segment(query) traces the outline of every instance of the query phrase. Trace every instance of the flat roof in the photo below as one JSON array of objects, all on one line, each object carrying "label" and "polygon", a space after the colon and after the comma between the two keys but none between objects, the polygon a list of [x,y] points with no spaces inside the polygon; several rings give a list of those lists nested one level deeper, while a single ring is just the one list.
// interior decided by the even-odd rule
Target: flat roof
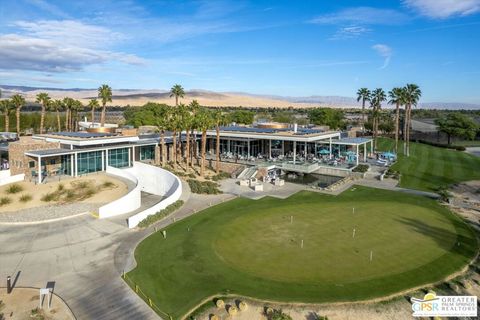
[{"label": "flat roof", "polygon": [[332,144],[353,145],[362,145],[366,143],[370,142],[373,140],[371,138],[353,137],[349,137],[345,138],[342,138],[338,140],[332,140]]}]

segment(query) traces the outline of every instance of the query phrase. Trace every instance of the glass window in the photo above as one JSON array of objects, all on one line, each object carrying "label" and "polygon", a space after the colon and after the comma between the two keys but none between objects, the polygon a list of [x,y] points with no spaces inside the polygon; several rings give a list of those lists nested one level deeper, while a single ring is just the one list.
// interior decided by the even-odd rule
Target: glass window
[{"label": "glass window", "polygon": [[34,168],[35,166],[35,162],[33,161],[29,161],[29,168]]},{"label": "glass window", "polygon": [[79,175],[94,172],[101,171],[102,169],[102,152],[100,151],[91,151],[93,152],[79,153],[77,156],[77,166],[78,170],[77,171]]},{"label": "glass window", "polygon": [[154,160],[155,158],[155,146],[153,145],[151,146],[141,146],[140,149],[140,161],[149,160]]},{"label": "glass window", "polygon": [[108,160],[109,166],[115,167],[117,168],[128,167],[129,165],[128,152],[129,148],[122,148],[120,149],[112,149],[108,151]]}]

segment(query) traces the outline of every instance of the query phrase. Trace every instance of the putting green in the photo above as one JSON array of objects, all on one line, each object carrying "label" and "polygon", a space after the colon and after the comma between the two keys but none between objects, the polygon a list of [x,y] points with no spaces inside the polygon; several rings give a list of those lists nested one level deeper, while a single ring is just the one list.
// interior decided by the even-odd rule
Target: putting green
[{"label": "putting green", "polygon": [[160,308],[176,317],[180,317],[206,297],[217,294],[230,293],[272,300],[303,302],[323,302],[360,300],[383,296],[426,283],[438,281],[464,266],[476,254],[477,242],[471,229],[456,216],[430,199],[396,192],[359,187],[355,187],[336,197],[310,192],[302,192],[284,200],[269,198],[258,200],[237,199],[211,208],[167,228],[167,240],[160,233],[154,234],[139,245],[135,253],[138,267],[128,274]]}]

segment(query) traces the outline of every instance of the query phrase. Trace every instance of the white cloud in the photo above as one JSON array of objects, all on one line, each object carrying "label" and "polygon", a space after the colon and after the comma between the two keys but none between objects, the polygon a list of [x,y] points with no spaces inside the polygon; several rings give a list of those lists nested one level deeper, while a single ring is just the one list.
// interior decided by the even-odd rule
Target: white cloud
[{"label": "white cloud", "polygon": [[384,44],[376,44],[371,47],[383,58],[384,58],[384,62],[380,69],[384,69],[388,67],[389,63],[390,63],[391,57],[393,53],[392,49],[388,46]]},{"label": "white cloud", "polygon": [[408,17],[402,13],[391,9],[381,9],[370,7],[354,7],[341,10],[337,12],[329,14],[321,15],[309,21],[310,23],[319,24],[344,24],[367,25],[392,25],[401,24],[408,21]]},{"label": "white cloud", "polygon": [[111,45],[123,38],[121,34],[113,32],[103,27],[85,24],[79,21],[67,20],[62,21],[52,20],[43,20],[34,22],[18,21],[13,24],[20,30],[14,34],[0,34],[0,69],[11,69],[56,72],[61,72],[81,70],[88,65],[105,63],[111,61],[118,61],[129,64],[141,64],[145,61],[135,55],[107,50]]},{"label": "white cloud", "polygon": [[407,6],[417,11],[422,15],[432,18],[439,19],[444,19],[453,16],[465,16],[480,12],[480,0],[403,0],[403,3]]},{"label": "white cloud", "polygon": [[360,26],[351,26],[347,27],[343,27],[337,30],[337,31],[330,39],[330,40],[349,39],[353,38],[357,38],[365,34],[370,32],[371,30],[368,28]]}]

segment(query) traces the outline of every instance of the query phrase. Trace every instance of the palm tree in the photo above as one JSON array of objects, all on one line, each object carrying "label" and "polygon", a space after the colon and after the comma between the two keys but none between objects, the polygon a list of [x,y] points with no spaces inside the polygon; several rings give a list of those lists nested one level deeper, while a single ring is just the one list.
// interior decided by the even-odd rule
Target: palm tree
[{"label": "palm tree", "polygon": [[396,87],[389,91],[388,95],[390,99],[388,103],[393,105],[394,104],[396,105],[395,124],[395,153],[398,153],[399,128],[400,107],[404,104],[404,92],[403,88],[397,87]]},{"label": "palm tree", "polygon": [[190,140],[188,136],[189,131],[192,126],[192,121],[193,119],[191,114],[190,107],[183,104],[178,105],[179,124],[180,134],[179,133],[180,140],[182,137],[182,133],[185,129],[186,134],[186,138],[185,155],[186,170],[188,171],[189,167],[189,156]]},{"label": "palm tree", "polygon": [[418,85],[414,84],[407,84],[404,88],[404,101],[406,109],[405,118],[405,139],[404,152],[407,157],[409,157],[409,148],[410,144],[409,142],[410,138],[411,116],[411,112],[412,106],[416,106],[422,94],[421,90],[419,89]]},{"label": "palm tree", "polygon": [[180,116],[178,110],[179,109],[172,109],[170,113],[169,121],[167,125],[168,130],[172,131],[172,140],[173,144],[172,148],[173,168],[176,169],[177,163],[177,133],[180,128]]},{"label": "palm tree", "polygon": [[20,114],[21,108],[25,105],[26,101],[25,101],[24,97],[19,94],[16,94],[10,98],[16,110],[16,130],[18,135],[20,135]]},{"label": "palm tree", "polygon": [[196,140],[195,129],[197,128],[197,124],[196,115],[200,109],[200,105],[197,100],[193,100],[189,105],[190,111],[191,111],[192,121],[192,125],[190,130],[191,134],[190,139],[191,137],[191,142],[192,150],[191,154],[192,158],[191,157],[192,167],[193,165],[193,157],[197,158],[197,145]]},{"label": "palm tree", "polygon": [[377,141],[379,121],[381,110],[380,112],[381,107],[381,103],[386,100],[386,95],[383,89],[379,88],[377,88],[372,92],[371,97],[371,105],[373,109],[372,116],[373,124],[373,128],[374,150],[376,150],[377,146]]},{"label": "palm tree", "polygon": [[366,101],[370,101],[371,95],[371,93],[369,89],[367,88],[360,88],[357,92],[357,102],[361,100],[362,100],[362,120],[363,132],[365,132],[364,126],[365,124],[365,103]]},{"label": "palm tree", "polygon": [[65,97],[63,100],[63,104],[65,109],[65,130],[67,131],[71,131],[71,125],[70,127],[71,121],[72,107],[74,103],[74,99],[73,99],[69,97]]},{"label": "palm tree", "polygon": [[166,155],[165,136],[165,132],[169,127],[172,111],[170,107],[165,105],[158,105],[158,108],[155,108],[154,114],[155,118],[155,122],[157,129],[160,133],[161,155],[162,166],[166,166],[167,153]]},{"label": "palm tree", "polygon": [[101,127],[103,127],[105,123],[106,105],[107,102],[112,102],[112,91],[111,87],[106,84],[104,84],[98,88],[98,96],[101,100],[102,102],[101,123]]},{"label": "palm tree", "polygon": [[170,93],[170,97],[175,97],[175,106],[178,106],[178,101],[179,97],[182,98],[184,98],[185,93],[184,89],[181,85],[177,84],[175,84],[171,89]]},{"label": "palm tree", "polygon": [[215,124],[211,115],[211,111],[205,108],[201,108],[197,114],[196,118],[198,125],[198,129],[202,131],[201,144],[201,165],[200,174],[203,178],[205,171],[205,165],[206,143],[206,134],[208,129],[212,128]]},{"label": "palm tree", "polygon": [[36,97],[36,102],[41,104],[41,110],[40,129],[40,134],[43,134],[44,125],[45,117],[45,113],[48,105],[51,99],[48,94],[49,93],[41,92],[43,93],[38,93]]},{"label": "palm tree", "polygon": [[70,127],[72,130],[73,131],[78,131],[78,112],[84,108],[82,103],[78,100],[73,100],[73,103],[71,107],[71,115],[70,120],[71,122]]},{"label": "palm tree", "polygon": [[91,99],[88,104],[88,107],[91,108],[91,122],[92,122],[91,126],[94,127],[95,117],[95,109],[99,107],[99,103],[97,99]]},{"label": "palm tree", "polygon": [[55,111],[56,113],[57,120],[58,132],[61,132],[61,128],[60,111],[63,109],[64,105],[62,101],[63,100],[51,100],[49,104],[49,108],[51,111]]},{"label": "palm tree", "polygon": [[0,109],[3,113],[4,114],[5,128],[5,132],[9,132],[9,120],[10,112],[12,109],[12,104],[10,100],[6,99],[7,100],[1,100],[0,103]]},{"label": "palm tree", "polygon": [[228,123],[228,119],[227,115],[223,114],[220,110],[213,111],[212,118],[215,125],[216,133],[216,174],[219,174],[220,170],[220,126],[226,125]]}]

